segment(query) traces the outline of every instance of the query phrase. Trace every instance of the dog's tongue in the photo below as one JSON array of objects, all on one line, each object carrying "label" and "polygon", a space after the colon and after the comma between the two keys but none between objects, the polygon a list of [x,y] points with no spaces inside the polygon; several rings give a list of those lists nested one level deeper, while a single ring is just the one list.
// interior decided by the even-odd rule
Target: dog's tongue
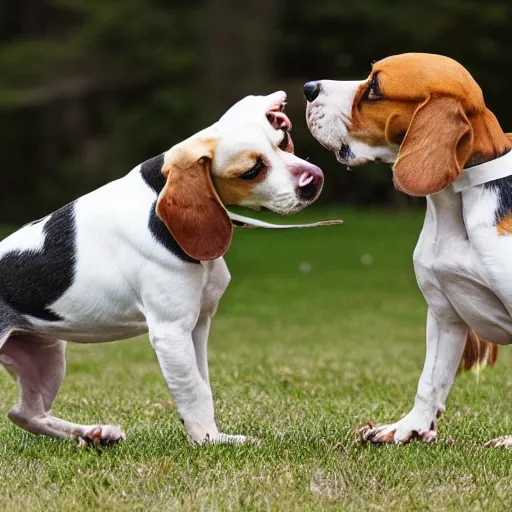
[{"label": "dog's tongue", "polygon": [[277,229],[285,229],[306,228],[333,225],[342,224],[344,220],[329,220],[306,224],[274,224],[258,220],[232,213],[228,211],[228,215],[235,227],[244,228],[254,228]]},{"label": "dog's tongue", "polygon": [[271,125],[276,129],[281,129],[285,131],[291,131],[292,126],[291,122],[287,116],[283,111],[279,110],[272,110],[267,113],[267,118]]},{"label": "dog's tongue", "polygon": [[300,177],[299,179],[299,183],[298,184],[301,188],[306,186],[311,183],[314,179],[314,175],[311,175],[313,174],[307,172],[303,172]]}]

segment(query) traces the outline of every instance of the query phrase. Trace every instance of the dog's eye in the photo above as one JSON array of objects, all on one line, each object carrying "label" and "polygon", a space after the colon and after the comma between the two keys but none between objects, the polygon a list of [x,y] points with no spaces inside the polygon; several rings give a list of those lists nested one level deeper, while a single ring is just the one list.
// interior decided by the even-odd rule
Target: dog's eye
[{"label": "dog's eye", "polygon": [[239,176],[239,178],[246,180],[251,180],[256,178],[261,172],[265,167],[265,165],[262,159],[258,157],[256,164],[250,169]]},{"label": "dog's eye", "polygon": [[282,141],[279,143],[278,148],[284,151],[288,147],[289,143],[289,135],[287,131],[284,131],[284,135]]},{"label": "dog's eye", "polygon": [[372,78],[368,87],[366,91],[365,98],[370,101],[375,100],[381,99],[383,97],[378,80],[378,75],[376,72],[372,77]]}]

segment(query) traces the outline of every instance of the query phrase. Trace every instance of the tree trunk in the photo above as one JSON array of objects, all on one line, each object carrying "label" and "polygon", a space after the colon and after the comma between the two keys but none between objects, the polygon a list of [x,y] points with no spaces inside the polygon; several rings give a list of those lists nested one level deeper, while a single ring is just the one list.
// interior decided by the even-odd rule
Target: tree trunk
[{"label": "tree trunk", "polygon": [[272,81],[272,44],[278,20],[278,9],[276,0],[209,0],[206,9],[206,21],[204,25],[203,43],[205,47],[205,62],[200,75],[204,116],[210,121],[216,119],[232,104],[246,95],[273,92],[268,88]]}]

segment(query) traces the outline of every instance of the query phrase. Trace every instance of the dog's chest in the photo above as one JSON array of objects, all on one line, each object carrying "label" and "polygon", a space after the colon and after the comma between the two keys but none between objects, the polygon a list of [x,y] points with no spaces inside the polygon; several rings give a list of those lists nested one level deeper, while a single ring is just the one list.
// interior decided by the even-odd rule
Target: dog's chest
[{"label": "dog's chest", "polygon": [[[483,233],[473,226],[468,230],[465,221],[469,212],[463,210],[461,196],[450,191],[446,191],[428,198],[425,223],[414,254],[415,269],[419,285],[429,306],[437,317],[449,321],[458,322],[461,318],[470,327],[476,330],[479,335],[498,343],[509,343],[512,332],[512,320],[508,310],[489,270],[490,263],[488,251],[482,249],[490,241],[480,239]],[[493,222],[484,227],[486,220],[485,204],[480,204],[479,219],[479,229],[485,228],[485,238],[497,239],[496,232],[489,229]]]}]

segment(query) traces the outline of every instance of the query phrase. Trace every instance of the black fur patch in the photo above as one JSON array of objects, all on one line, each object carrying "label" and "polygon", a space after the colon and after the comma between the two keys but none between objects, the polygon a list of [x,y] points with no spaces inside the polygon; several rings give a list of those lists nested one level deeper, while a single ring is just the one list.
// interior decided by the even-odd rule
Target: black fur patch
[{"label": "black fur patch", "polygon": [[491,181],[483,185],[486,189],[494,191],[498,194],[498,205],[495,214],[495,224],[499,224],[504,218],[512,214],[512,176],[506,176],[506,177]]},{"label": "black fur patch", "polygon": [[14,250],[3,255],[0,260],[0,303],[4,302],[15,311],[49,321],[57,321],[63,319],[58,315],[50,310],[49,306],[62,296],[72,284],[74,279],[76,256],[75,210],[73,202],[51,214],[43,229],[44,239],[43,248],[39,250]]},{"label": "black fur patch", "polygon": [[30,330],[30,325],[25,319],[22,314],[14,310],[7,304],[0,299],[0,342],[6,335],[8,333],[13,330]]},{"label": "black fur patch", "polygon": [[158,195],[165,186],[166,180],[162,173],[162,169],[164,162],[164,153],[149,159],[142,163],[141,166],[140,172],[145,182]]},{"label": "black fur patch", "polygon": [[[155,239],[168,250],[184,261],[194,263],[200,262],[186,254],[176,241],[160,218],[156,214],[156,206],[157,198],[152,205],[149,214],[149,219],[148,226],[150,231]],[[158,195],[165,186],[166,180],[162,173],[162,169],[164,162],[164,153],[148,160],[141,164],[140,172],[146,184]]]}]

